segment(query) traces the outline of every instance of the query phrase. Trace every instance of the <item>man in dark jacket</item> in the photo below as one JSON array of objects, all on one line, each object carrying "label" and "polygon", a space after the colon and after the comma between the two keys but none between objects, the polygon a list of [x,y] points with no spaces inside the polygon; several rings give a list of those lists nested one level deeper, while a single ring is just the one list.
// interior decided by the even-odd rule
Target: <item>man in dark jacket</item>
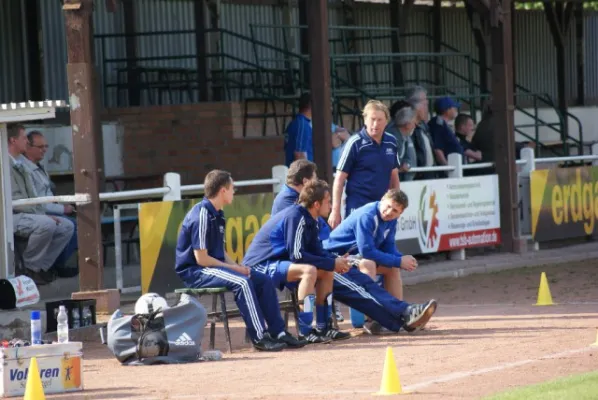
[{"label": "man in dark jacket", "polygon": [[[415,151],[417,163],[417,167],[430,167],[436,165],[435,158],[433,151],[434,147],[427,123],[429,116],[428,108],[429,108],[426,90],[420,86],[414,86],[406,95],[406,101],[412,105],[416,111],[416,126],[411,137]],[[429,179],[433,179],[437,178],[437,173],[433,172],[418,172],[414,178],[420,180]]]}]

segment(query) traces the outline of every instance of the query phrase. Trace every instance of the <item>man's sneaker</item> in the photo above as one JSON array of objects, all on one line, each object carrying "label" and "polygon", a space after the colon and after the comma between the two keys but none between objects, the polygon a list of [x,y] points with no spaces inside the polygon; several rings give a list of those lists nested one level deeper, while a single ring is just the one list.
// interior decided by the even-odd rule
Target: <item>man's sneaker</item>
[{"label": "man's sneaker", "polygon": [[363,330],[367,333],[371,335],[387,335],[394,334],[397,332],[394,332],[384,327],[379,323],[376,321],[368,321],[363,325]]},{"label": "man's sneaker", "polygon": [[309,343],[307,340],[303,339],[298,339],[293,336],[288,332],[284,330],[283,335],[279,336],[276,340],[281,343],[285,343],[289,348],[299,348],[303,347]]},{"label": "man's sneaker", "polygon": [[404,319],[405,323],[404,327],[409,333],[409,329],[416,329],[425,325],[430,319],[436,310],[437,306],[437,302],[434,300],[429,300],[428,302],[421,304],[415,304],[409,305],[405,311],[404,315]]},{"label": "man's sneaker", "polygon": [[258,341],[253,341],[253,345],[257,350],[262,351],[275,352],[280,351],[287,347],[287,344],[282,342],[276,341],[272,339],[270,335],[266,333],[262,339]]},{"label": "man's sneaker", "polygon": [[320,334],[333,340],[334,341],[349,339],[351,337],[351,333],[343,332],[331,327],[330,327],[325,330],[326,331],[321,331]]},{"label": "man's sneaker", "polygon": [[304,336],[300,335],[299,338],[301,340],[305,340],[310,344],[324,344],[332,342],[332,338],[325,336],[325,334],[314,329],[312,329],[308,335]]},{"label": "man's sneaker", "polygon": [[338,303],[335,303],[335,311],[336,319],[338,322],[342,322],[344,321],[344,317],[341,312],[340,307]]}]

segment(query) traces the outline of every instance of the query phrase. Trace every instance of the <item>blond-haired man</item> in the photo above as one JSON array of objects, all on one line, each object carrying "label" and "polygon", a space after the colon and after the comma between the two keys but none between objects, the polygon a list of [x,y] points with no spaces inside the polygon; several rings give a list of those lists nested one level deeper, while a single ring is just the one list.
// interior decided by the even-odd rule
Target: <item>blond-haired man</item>
[{"label": "blond-haired man", "polygon": [[333,187],[333,206],[328,222],[332,229],[339,225],[341,218],[341,196],[346,183],[346,203],[345,218],[354,210],[368,203],[379,200],[385,194],[388,189],[399,189],[399,164],[396,138],[391,134],[384,132],[389,120],[389,110],[385,104],[376,100],[370,100],[363,109],[364,127],[359,133],[352,136],[347,142],[339,161]]}]

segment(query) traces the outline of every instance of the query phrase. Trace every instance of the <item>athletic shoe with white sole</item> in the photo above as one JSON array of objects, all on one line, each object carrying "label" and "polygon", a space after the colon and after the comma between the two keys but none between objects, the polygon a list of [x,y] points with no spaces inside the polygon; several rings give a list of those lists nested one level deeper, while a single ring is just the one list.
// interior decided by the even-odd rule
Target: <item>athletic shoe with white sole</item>
[{"label": "athletic shoe with white sole", "polygon": [[408,306],[403,315],[405,323],[404,325],[404,329],[409,332],[413,329],[416,329],[424,326],[430,319],[435,312],[437,308],[437,302],[432,299],[425,303],[421,304],[412,304]]},{"label": "athletic shoe with white sole", "polygon": [[343,332],[331,327],[330,327],[323,331],[319,333],[323,335],[326,337],[330,338],[334,341],[349,339],[351,336],[351,334],[347,332]]},{"label": "athletic shoe with white sole", "polygon": [[325,335],[325,332],[320,332],[315,329],[312,329],[308,335],[304,336],[303,335],[299,335],[299,340],[304,340],[308,342],[310,344],[326,344],[332,342],[333,339]]}]

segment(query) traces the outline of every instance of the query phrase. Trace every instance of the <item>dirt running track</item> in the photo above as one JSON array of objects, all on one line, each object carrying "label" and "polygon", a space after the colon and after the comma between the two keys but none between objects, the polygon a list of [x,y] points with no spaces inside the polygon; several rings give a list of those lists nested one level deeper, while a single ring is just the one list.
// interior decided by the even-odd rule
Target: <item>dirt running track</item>
[{"label": "dirt running track", "polygon": [[[598,260],[565,266],[534,268],[434,282],[405,288],[408,300],[415,301],[435,297],[440,305],[436,318],[431,321],[427,330],[412,334],[401,333],[393,336],[374,337],[354,332],[357,336],[345,342],[315,346],[275,354],[255,352],[242,343],[243,329],[239,321],[232,323],[234,352],[221,361],[172,366],[122,367],[101,344],[92,344],[85,347],[84,377],[85,391],[77,394],[47,396],[51,399],[141,399],[145,400],[170,399],[354,399],[369,398],[379,387],[386,347],[392,345],[400,374],[403,388],[413,393],[400,397],[406,399],[475,399],[514,387],[536,383],[559,377],[598,369],[598,348],[588,346],[595,341],[598,324]],[[541,270],[547,272],[554,300],[561,304],[548,307],[533,307]],[[225,349],[221,341],[218,348]]]}]

